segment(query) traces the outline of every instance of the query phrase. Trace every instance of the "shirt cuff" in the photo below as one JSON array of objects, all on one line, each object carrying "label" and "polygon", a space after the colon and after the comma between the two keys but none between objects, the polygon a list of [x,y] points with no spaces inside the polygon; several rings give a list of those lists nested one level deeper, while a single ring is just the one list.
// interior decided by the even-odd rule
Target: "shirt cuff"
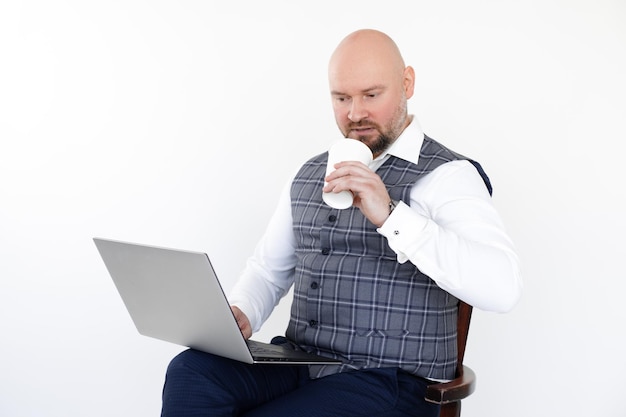
[{"label": "shirt cuff", "polygon": [[249,321],[253,334],[260,330],[261,325],[262,321],[259,316],[256,309],[248,302],[243,298],[236,297],[231,295],[229,298],[229,303],[233,306],[237,307],[245,314]]},{"label": "shirt cuff", "polygon": [[409,259],[407,254],[412,252],[420,239],[415,238],[425,229],[428,223],[428,219],[412,210],[406,203],[400,201],[389,217],[381,227],[377,229],[378,233],[386,237],[390,248],[397,254],[397,259],[399,263],[406,263]]}]

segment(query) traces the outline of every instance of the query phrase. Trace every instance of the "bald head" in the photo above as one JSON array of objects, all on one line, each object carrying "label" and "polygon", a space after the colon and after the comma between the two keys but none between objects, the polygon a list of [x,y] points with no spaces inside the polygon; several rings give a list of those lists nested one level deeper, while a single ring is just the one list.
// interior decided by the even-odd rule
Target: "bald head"
[{"label": "bald head", "polygon": [[414,70],[410,67],[406,67],[397,45],[388,35],[375,30],[366,29],[353,32],[342,40],[330,58],[329,67],[329,82],[336,121],[344,136],[360,140],[368,145],[376,155],[387,149],[410,123],[407,113],[407,100],[413,95],[414,83]]},{"label": "bald head", "polygon": [[368,29],[363,29],[350,34],[341,41],[331,57],[329,67],[329,76],[336,75],[339,71],[356,71],[360,68],[366,68],[371,71],[378,70],[385,70],[394,72],[400,77],[405,67],[404,61],[398,48],[394,41],[387,35],[379,31]]}]

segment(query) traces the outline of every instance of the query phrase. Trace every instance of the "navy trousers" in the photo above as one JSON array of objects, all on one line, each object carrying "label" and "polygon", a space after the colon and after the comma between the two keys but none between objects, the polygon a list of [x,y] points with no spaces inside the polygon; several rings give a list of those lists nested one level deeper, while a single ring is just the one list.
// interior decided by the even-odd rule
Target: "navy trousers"
[{"label": "navy trousers", "polygon": [[186,350],[173,359],[168,368],[163,393],[162,417],[236,416],[253,417],[397,417],[435,417],[439,415],[439,406],[425,402],[424,397],[427,381],[395,368],[375,369],[340,373],[317,379],[309,379],[307,366],[275,365],[251,365],[193,350]]}]

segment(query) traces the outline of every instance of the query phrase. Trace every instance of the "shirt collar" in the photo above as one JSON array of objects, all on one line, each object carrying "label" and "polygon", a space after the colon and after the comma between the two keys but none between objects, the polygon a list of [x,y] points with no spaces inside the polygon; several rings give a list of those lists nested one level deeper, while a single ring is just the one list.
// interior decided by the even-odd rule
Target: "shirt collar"
[{"label": "shirt collar", "polygon": [[378,169],[388,158],[391,155],[415,164],[417,165],[424,138],[424,134],[420,125],[416,118],[411,114],[412,121],[392,144],[392,145],[374,160],[370,166],[374,170]]}]

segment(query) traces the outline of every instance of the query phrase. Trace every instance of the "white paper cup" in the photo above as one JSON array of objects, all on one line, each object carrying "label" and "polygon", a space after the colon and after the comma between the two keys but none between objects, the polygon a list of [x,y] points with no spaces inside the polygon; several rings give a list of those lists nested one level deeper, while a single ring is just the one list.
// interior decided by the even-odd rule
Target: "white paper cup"
[{"label": "white paper cup", "polygon": [[[332,145],[328,152],[328,159],[326,175],[328,175],[335,170],[334,165],[340,162],[347,161],[358,161],[368,165],[372,162],[373,156],[371,151],[368,146],[358,140],[346,138],[339,141]],[[352,191],[344,191],[336,193],[332,192],[328,193],[322,193],[323,201],[331,207],[337,209],[345,209],[351,207],[353,203],[354,197]]]}]

